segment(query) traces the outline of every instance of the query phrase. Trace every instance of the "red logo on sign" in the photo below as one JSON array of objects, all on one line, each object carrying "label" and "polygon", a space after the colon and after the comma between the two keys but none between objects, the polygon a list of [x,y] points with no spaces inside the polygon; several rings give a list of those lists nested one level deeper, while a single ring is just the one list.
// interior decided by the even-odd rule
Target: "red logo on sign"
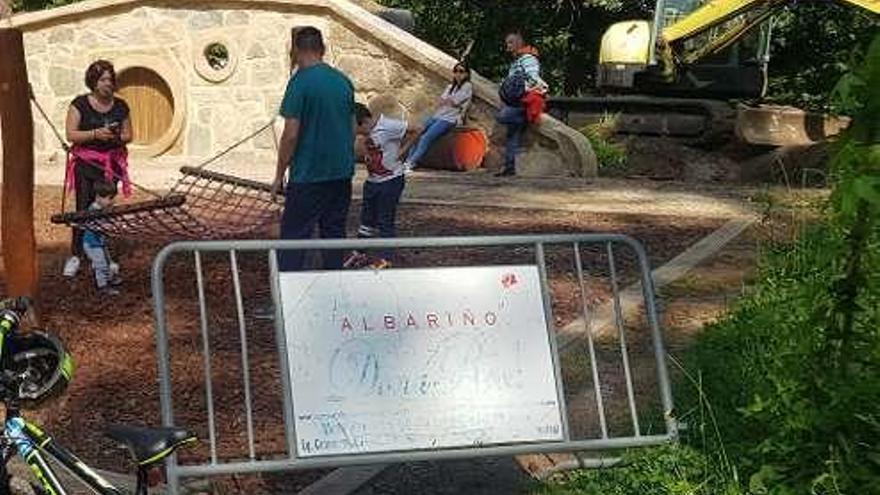
[{"label": "red logo on sign", "polygon": [[518,284],[519,281],[514,273],[509,273],[502,276],[502,280],[501,281],[502,285],[505,289],[509,289]]}]

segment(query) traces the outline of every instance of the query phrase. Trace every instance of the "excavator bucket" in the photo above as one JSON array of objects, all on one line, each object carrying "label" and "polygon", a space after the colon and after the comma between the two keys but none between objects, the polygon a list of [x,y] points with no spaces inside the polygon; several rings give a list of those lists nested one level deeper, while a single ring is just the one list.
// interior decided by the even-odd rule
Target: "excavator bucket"
[{"label": "excavator bucket", "polygon": [[737,109],[735,129],[737,135],[741,140],[753,144],[777,146],[796,146],[809,145],[824,141],[839,134],[849,126],[850,119],[846,117],[837,117],[819,113],[807,112],[796,108],[766,105],[753,107],[740,104]]}]

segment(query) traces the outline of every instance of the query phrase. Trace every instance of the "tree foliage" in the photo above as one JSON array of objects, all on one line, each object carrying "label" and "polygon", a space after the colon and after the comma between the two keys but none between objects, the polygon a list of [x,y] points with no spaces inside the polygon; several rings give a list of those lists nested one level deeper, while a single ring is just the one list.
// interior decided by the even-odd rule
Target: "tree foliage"
[{"label": "tree foliage", "polygon": [[[459,53],[473,40],[475,44],[470,59],[474,68],[490,78],[498,79],[504,73],[508,60],[504,52],[503,39],[505,32],[511,29],[521,29],[541,51],[546,77],[556,94],[576,95],[590,92],[594,86],[595,69],[601,37],[611,23],[627,19],[650,19],[655,0],[380,0],[385,6],[409,9],[415,14],[419,36],[454,56]],[[774,102],[816,109],[828,109],[830,92],[841,75],[853,68],[853,62],[862,56],[880,25],[880,20],[859,9],[828,2],[798,2],[776,19],[771,55],[769,99]],[[11,5],[14,11],[29,11],[65,5],[80,0],[12,0]]]},{"label": "tree foliage", "polygon": [[808,108],[828,110],[831,103],[828,96],[841,76],[854,68],[856,62],[863,57],[873,37],[880,29],[880,20],[863,10],[836,4],[832,2],[801,2],[778,17],[774,26],[770,68],[770,99],[782,103],[789,103]]},{"label": "tree foliage", "polygon": [[14,11],[33,11],[62,6],[68,4],[75,3],[81,0],[11,0],[10,5]]},{"label": "tree foliage", "polygon": [[633,0],[529,0],[525,1],[481,0],[383,0],[386,6],[410,9],[415,15],[418,35],[450,54],[457,55],[473,40],[474,46],[470,57],[471,65],[485,76],[498,79],[504,72],[510,61],[504,51],[504,35],[511,30],[519,30],[541,51],[545,77],[556,93],[576,94],[593,86],[594,67],[597,61],[599,42],[606,27],[614,22],[630,18],[648,18],[653,1]]},{"label": "tree foliage", "polygon": [[[650,19],[655,2],[648,0],[556,0],[552,1],[454,0],[384,0],[385,5],[413,10],[416,17],[418,35],[451,54],[457,54],[471,39],[476,41],[472,59],[474,67],[486,76],[497,79],[503,74],[506,58],[503,49],[503,37],[506,29],[522,28],[542,52],[547,78],[556,94],[575,95],[590,92],[594,86],[594,77],[601,37],[611,23],[627,19]],[[826,108],[828,96],[838,78],[852,67],[852,62],[864,52],[880,25],[877,18],[859,9],[837,5],[832,2],[799,2],[776,19],[771,55],[770,99],[776,102],[812,108]]]},{"label": "tree foliage", "polygon": [[756,283],[729,315],[706,329],[686,353],[679,383],[675,386],[678,418],[688,426],[683,429],[684,448],[668,448],[629,457],[627,466],[614,473],[581,472],[550,485],[546,494],[591,493],[660,493],[673,495],[880,495],[880,250],[880,39],[878,35],[859,64],[842,78],[833,93],[835,106],[853,117],[853,124],[836,144],[832,161],[833,191],[823,222],[808,229],[794,245],[773,245],[763,258]]}]

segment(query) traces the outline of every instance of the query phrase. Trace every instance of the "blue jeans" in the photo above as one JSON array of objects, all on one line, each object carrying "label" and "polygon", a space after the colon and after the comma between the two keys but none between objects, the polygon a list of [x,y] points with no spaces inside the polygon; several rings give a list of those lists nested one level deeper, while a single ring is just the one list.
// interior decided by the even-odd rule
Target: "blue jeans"
[{"label": "blue jeans", "polygon": [[507,134],[505,152],[504,169],[515,169],[515,164],[516,154],[518,153],[522,138],[527,128],[527,123],[525,109],[522,107],[512,107],[505,105],[501,109],[496,116],[496,122],[507,126]]},{"label": "blue jeans", "polygon": [[96,284],[98,289],[103,289],[107,287],[113,277],[110,267],[110,259],[105,247],[92,247],[84,244],[82,248],[91,263],[95,278]]},{"label": "blue jeans", "polygon": [[[285,206],[282,217],[281,228],[281,239],[311,239],[316,224],[319,228],[320,237],[324,239],[345,238],[347,219],[351,197],[351,179],[314,183],[289,183],[286,191]],[[305,254],[302,250],[293,251],[289,250],[279,252],[280,271],[299,271],[304,269]],[[335,250],[322,252],[323,265],[324,269],[338,269],[342,267],[343,252]]]},{"label": "blue jeans", "polygon": [[433,118],[429,118],[426,122],[417,144],[405,161],[415,166],[424,156],[428,151],[433,143],[448,132],[455,127],[455,123]]},{"label": "blue jeans", "polygon": [[[405,185],[405,179],[402,175],[388,181],[376,183],[368,181],[364,183],[363,192],[363,199],[361,215],[361,226],[358,232],[358,237],[365,238],[375,237],[392,238],[396,236],[396,215],[401,195]],[[383,250],[376,255],[390,261],[392,254],[390,250]]]}]

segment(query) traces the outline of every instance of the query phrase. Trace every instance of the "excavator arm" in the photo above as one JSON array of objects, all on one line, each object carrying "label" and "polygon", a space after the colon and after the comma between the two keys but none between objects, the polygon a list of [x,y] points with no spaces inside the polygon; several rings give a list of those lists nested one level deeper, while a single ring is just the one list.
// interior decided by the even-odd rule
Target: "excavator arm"
[{"label": "excavator arm", "polygon": [[[662,63],[668,63],[670,54],[681,63],[693,63],[710,54],[715,53],[726,48],[766,20],[778,10],[790,4],[790,0],[710,0],[682,19],[664,28],[658,37],[658,42],[661,46],[659,52]],[[880,0],[834,0],[838,3],[864,9],[875,14],[880,14]],[[718,28],[710,39],[691,50],[674,49],[686,41],[704,33],[713,28]],[[670,45],[672,49],[665,49],[664,44]]]},{"label": "excavator arm", "polygon": [[660,35],[665,42],[672,43],[688,39],[707,30],[748,12],[765,11],[785,5],[788,0],[710,0],[694,11],[680,20],[664,28]]},{"label": "excavator arm", "polygon": [[[748,11],[764,11],[777,9],[790,3],[789,0],[710,0],[692,13],[681,20],[665,28],[662,33],[663,38],[670,43],[690,37],[722,23]],[[837,3],[862,8],[876,14],[880,14],[880,0],[833,0]]]}]

